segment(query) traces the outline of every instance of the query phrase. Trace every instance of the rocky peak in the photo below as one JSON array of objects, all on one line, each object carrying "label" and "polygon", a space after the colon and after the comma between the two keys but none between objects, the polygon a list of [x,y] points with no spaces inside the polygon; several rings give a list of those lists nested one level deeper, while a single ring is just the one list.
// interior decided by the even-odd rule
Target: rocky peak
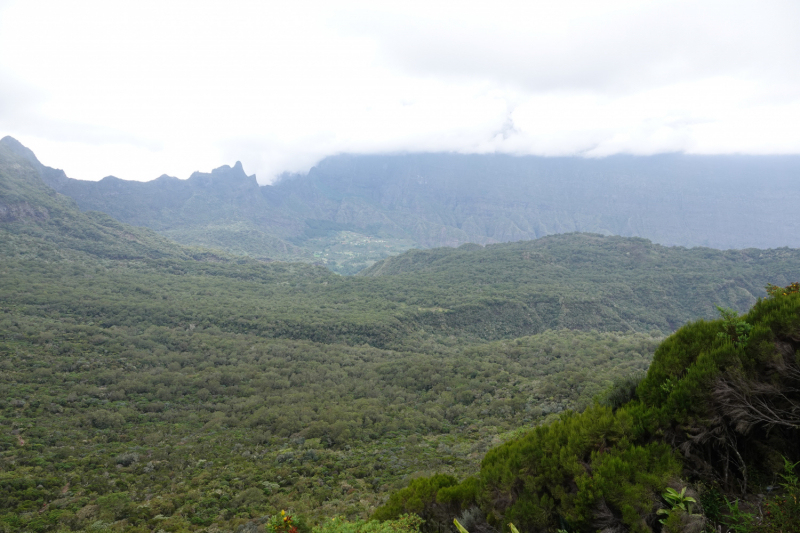
[{"label": "rocky peak", "polygon": [[23,158],[29,162],[39,173],[43,181],[49,186],[59,192],[70,180],[66,175],[63,170],[48,167],[42,164],[35,155],[34,152],[12,137],[7,136],[0,140],[0,143],[14,154]]},{"label": "rocky peak", "polygon": [[31,150],[23,145],[17,140],[9,135],[0,140],[1,144],[10,150],[15,154],[24,158],[36,166],[41,166],[41,164]]},{"label": "rocky peak", "polygon": [[189,178],[188,183],[196,187],[214,190],[218,192],[240,192],[247,191],[261,194],[254,174],[249,176],[245,172],[241,163],[237,161],[233,167],[226,165],[213,169],[210,173],[194,172]]}]

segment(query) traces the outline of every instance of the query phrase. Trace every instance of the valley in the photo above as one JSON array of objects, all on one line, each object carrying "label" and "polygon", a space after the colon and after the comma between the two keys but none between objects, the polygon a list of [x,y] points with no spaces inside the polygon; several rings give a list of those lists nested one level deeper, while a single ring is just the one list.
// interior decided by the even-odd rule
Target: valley
[{"label": "valley", "polygon": [[[798,294],[766,296],[765,285],[789,286],[800,277],[800,250],[792,248],[725,250],[663,246],[642,238],[580,233],[544,236],[535,240],[404,251],[413,241],[360,233],[344,223],[307,223],[303,239],[281,241],[288,258],[307,241],[306,262],[267,261],[244,249],[223,251],[171,242],[171,227],[147,228],[129,225],[56,192],[42,176],[50,170],[0,143],[0,527],[4,531],[114,530],[137,531],[234,531],[285,508],[306,531],[336,515],[352,520],[417,512],[435,529],[466,510],[484,509],[476,523],[486,525],[503,513],[532,530],[551,526],[557,514],[590,529],[589,511],[558,491],[559,481],[535,481],[554,503],[529,503],[542,508],[541,521],[480,491],[509,491],[504,453],[529,441],[592,418],[609,441],[580,437],[583,462],[599,461],[598,448],[630,461],[628,443],[654,453],[635,468],[652,473],[653,487],[680,468],[658,439],[674,430],[673,410],[680,411],[680,427],[695,428],[704,415],[691,395],[703,388],[694,378],[711,368],[695,362],[698,349],[720,369],[741,355],[745,371],[756,372],[780,342],[795,346]],[[745,313],[752,306],[753,350],[720,340],[719,306]],[[775,430],[767,462],[751,468],[773,468],[781,453],[792,454],[791,430]],[[414,499],[408,494],[436,478],[438,488],[462,491],[440,505],[436,491]],[[629,383],[639,383],[648,407],[619,407],[633,400]],[[232,226],[247,235],[248,227],[235,221],[215,237],[191,226],[196,237],[225,239]],[[352,269],[344,277],[322,266],[329,260]],[[609,506],[619,509],[627,500],[609,496]],[[194,177],[214,185],[214,175]],[[183,187],[165,178],[161,187]]]}]

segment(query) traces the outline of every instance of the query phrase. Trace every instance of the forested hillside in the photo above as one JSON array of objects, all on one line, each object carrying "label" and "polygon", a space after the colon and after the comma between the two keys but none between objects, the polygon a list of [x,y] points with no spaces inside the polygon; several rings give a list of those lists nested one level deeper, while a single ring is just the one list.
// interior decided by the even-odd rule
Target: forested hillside
[{"label": "forested hillside", "polygon": [[722,305],[744,311],[765,293],[763,287],[768,283],[786,284],[800,273],[800,251],[794,249],[721,251],[705,248],[689,249],[656,245],[644,239],[612,237],[586,234],[566,234],[525,242],[481,246],[474,245],[421,251],[416,250],[382,261],[362,272],[363,276],[390,280],[397,285],[435,287],[442,313],[430,322],[447,325],[463,322],[478,328],[482,320],[482,305],[493,307],[495,316],[505,313],[504,325],[515,320],[540,321],[541,327],[599,328],[672,331],[694,317],[713,318],[716,314],[715,305]]},{"label": "forested hillside", "polygon": [[449,527],[453,516],[459,516],[471,531],[510,530],[509,522],[518,526],[520,531],[659,531],[673,533],[692,531],[769,532],[797,531],[800,526],[800,437],[800,285],[794,283],[784,288],[773,287],[769,298],[761,300],[744,316],[724,312],[721,320],[691,322],[660,344],[645,378],[621,383],[601,401],[581,412],[567,412],[557,421],[540,427],[487,452],[476,475],[460,481],[442,474],[410,482],[374,514],[377,519],[389,519],[405,512],[419,513],[424,519],[427,532]]},{"label": "forested hillside", "polygon": [[275,184],[261,187],[238,163],[205,173],[197,172],[184,181],[167,175],[146,183],[120,180],[110,176],[98,182],[73,180],[60,171],[42,165],[32,152],[13,139],[5,138],[0,143],[31,163],[48,185],[75,200],[81,209],[101,211],[129,224],[148,227],[181,243],[208,247],[250,257],[315,262],[342,274],[352,274],[381,259],[411,249],[531,240],[554,234],[582,232],[645,238],[664,245],[702,246],[722,249],[800,247],[800,220],[794,207],[800,200],[800,159],[795,156],[689,156],[676,154],[648,157],[617,156],[600,159],[520,157],[493,155],[415,154],[384,156],[338,156],[325,159],[306,174],[286,176]]},{"label": "forested hillside", "polygon": [[663,248],[642,240],[575,234],[507,245],[415,252],[375,267],[368,276],[342,277],[310,264],[263,262],[177,245],[148,229],[134,228],[96,212],[82,213],[72,200],[51,190],[30,161],[0,145],[0,528],[5,531],[110,530],[158,531],[231,530],[284,508],[311,524],[333,516],[366,517],[411,480],[440,472],[461,479],[477,471],[486,451],[568,411],[614,400],[613,386],[642,375],[663,336],[693,317],[714,315],[714,303],[743,310],[762,294],[760,287],[795,277],[800,259],[795,249],[725,252]]}]

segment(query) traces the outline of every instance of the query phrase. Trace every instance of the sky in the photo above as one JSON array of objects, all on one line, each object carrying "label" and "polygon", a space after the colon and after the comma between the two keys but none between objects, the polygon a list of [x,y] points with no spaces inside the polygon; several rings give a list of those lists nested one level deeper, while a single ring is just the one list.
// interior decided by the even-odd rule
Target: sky
[{"label": "sky", "polygon": [[340,153],[451,152],[597,157],[620,153],[647,155],[663,152],[777,154],[800,154],[800,2],[791,1],[572,1],[477,2],[241,1],[0,0],[0,136],[11,135],[33,150],[44,164],[63,169],[72,178],[96,180],[108,175],[145,182],[166,173],[180,178],[238,161],[264,185],[284,172],[305,172],[324,157]]}]

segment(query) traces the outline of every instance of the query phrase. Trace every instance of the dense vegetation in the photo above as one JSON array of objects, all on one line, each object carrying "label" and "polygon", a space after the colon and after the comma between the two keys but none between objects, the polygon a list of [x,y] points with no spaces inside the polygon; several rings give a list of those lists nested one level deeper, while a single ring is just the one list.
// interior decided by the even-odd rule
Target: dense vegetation
[{"label": "dense vegetation", "polygon": [[719,251],[707,248],[671,248],[653,244],[643,239],[581,234],[549,236],[535,241],[485,246],[467,245],[454,249],[415,250],[383,261],[361,272],[366,277],[390,278],[396,285],[424,286],[434,293],[439,306],[447,311],[429,319],[430,324],[453,327],[461,323],[469,324],[472,329],[480,328],[484,318],[483,306],[492,308],[494,316],[503,315],[501,324],[512,334],[531,328],[569,327],[575,329],[592,328],[673,331],[690,319],[698,317],[713,318],[716,314],[715,303],[743,311],[749,308],[763,292],[765,283],[787,284],[799,271],[800,251],[792,249]]},{"label": "dense vegetation", "polygon": [[[76,518],[81,509],[108,493],[124,493],[131,504],[141,505],[157,497],[173,513],[197,525],[267,513],[284,506],[315,516],[369,514],[384,493],[410,475],[441,470],[464,476],[476,467],[482,453],[511,433],[554,414],[586,403],[620,372],[637,372],[646,367],[657,339],[641,334],[584,333],[552,332],[505,345],[494,344],[433,354],[393,352],[366,347],[328,346],[305,341],[265,340],[253,335],[235,335],[197,328],[191,331],[151,326],[144,332],[113,326],[107,328],[6,314],[0,326],[7,333],[0,347],[4,355],[1,386],[3,396],[2,479],[7,490],[3,508],[14,515],[37,512],[46,503],[59,500],[43,519],[84,527],[99,518],[90,508]],[[147,503],[137,516],[144,522],[165,511]],[[260,493],[253,501],[229,500],[254,488]],[[215,505],[196,518],[198,503],[213,498]],[[68,483],[76,489],[64,497],[60,492]],[[32,490],[46,479],[45,489]]]},{"label": "dense vegetation", "polygon": [[[98,213],[81,213],[72,201],[48,189],[31,163],[0,146],[0,531],[108,530],[171,531],[267,528],[280,509],[290,510],[303,531],[329,517],[366,518],[387,501],[390,492],[408,485],[426,489],[406,510],[402,490],[376,516],[400,520],[386,526],[335,519],[317,527],[328,533],[413,531],[418,525],[404,510],[421,513],[430,529],[457,517],[478,528],[511,516],[523,527],[553,526],[559,516],[573,528],[592,523],[596,500],[559,482],[586,465],[610,477],[580,481],[591,494],[608,493],[608,511],[630,526],[648,498],[676,474],[702,476],[709,463],[699,449],[683,462],[661,443],[663,436],[704,428],[706,412],[691,412],[670,427],[676,408],[668,402],[688,381],[659,362],[636,391],[637,403],[625,405],[666,332],[690,317],[712,315],[714,302],[740,309],[754,302],[766,282],[782,283],[799,271],[797,250],[725,252],[663,248],[642,240],[576,234],[523,243],[414,253],[377,265],[364,276],[343,278],[315,265],[259,262],[176,245],[149,230],[131,227]],[[683,329],[658,349],[660,362],[681,353],[687,367],[695,353],[676,340],[697,329],[720,352],[763,346],[774,321],[792,321],[793,307],[777,313],[748,314],[746,333],[729,312],[727,324],[701,322]],[[547,476],[528,485],[538,496],[519,492],[512,461],[539,461],[518,450],[559,446],[568,444]],[[747,463],[756,452],[736,448],[746,463],[730,459],[724,492],[746,471],[749,485],[757,484],[783,453],[791,459],[797,451],[781,443],[765,464]],[[604,446],[571,438],[573,433],[604,436]],[[641,474],[629,495],[622,481]],[[768,438],[780,437],[792,428],[774,428]],[[772,309],[774,298],[756,305],[756,309]],[[670,396],[651,395],[667,386]],[[769,357],[766,347],[751,357]],[[612,469],[622,464],[628,478]]]},{"label": "dense vegetation", "polygon": [[[414,481],[375,513],[378,518],[390,518],[401,512],[416,512],[428,520],[428,529],[441,528],[460,512],[475,530],[504,527],[509,521],[527,531],[551,531],[558,527],[571,531],[694,531],[721,526],[730,531],[795,531],[800,525],[800,487],[797,476],[800,454],[800,289],[796,283],[786,289],[774,289],[769,299],[760,300],[745,317],[724,311],[722,320],[694,322],[685,326],[658,346],[650,369],[629,400],[616,408],[597,404],[581,412],[565,412],[556,423],[541,426],[486,453],[478,475],[458,484],[454,478],[441,475]],[[694,489],[685,497],[687,484]]]}]

